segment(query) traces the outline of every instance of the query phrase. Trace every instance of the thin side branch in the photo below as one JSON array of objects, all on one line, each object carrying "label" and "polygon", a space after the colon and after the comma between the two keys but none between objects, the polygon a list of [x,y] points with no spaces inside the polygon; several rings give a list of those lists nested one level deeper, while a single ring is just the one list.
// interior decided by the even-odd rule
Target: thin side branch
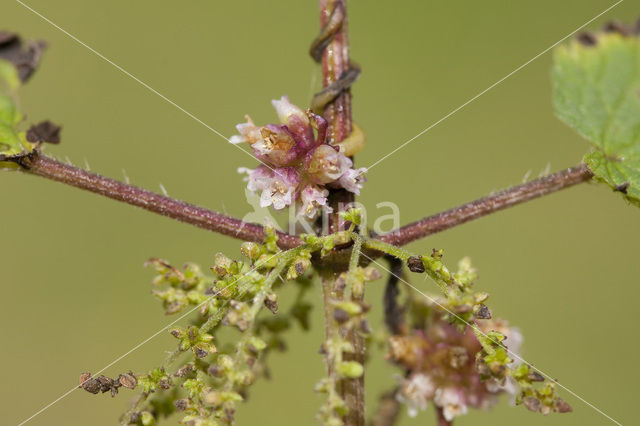
[{"label": "thin side branch", "polygon": [[594,176],[584,163],[577,166],[513,187],[423,219],[404,226],[387,234],[378,237],[378,239],[387,243],[400,246],[473,220],[519,204],[572,186],[584,182],[590,181]]},{"label": "thin side branch", "polygon": [[[193,205],[127,184],[63,163],[34,151],[30,156],[20,158],[18,162],[22,168],[23,172],[43,177],[114,199],[183,222],[208,230],[246,241],[262,242],[265,236],[263,227],[257,224],[247,223],[204,208]],[[279,237],[278,244],[283,249],[293,248],[302,244],[301,240],[297,237],[282,233],[278,233]]]}]

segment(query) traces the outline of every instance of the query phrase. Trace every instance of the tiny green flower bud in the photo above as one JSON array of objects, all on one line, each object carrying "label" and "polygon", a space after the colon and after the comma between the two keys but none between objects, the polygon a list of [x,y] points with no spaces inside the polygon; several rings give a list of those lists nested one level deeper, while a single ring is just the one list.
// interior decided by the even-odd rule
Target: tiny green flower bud
[{"label": "tiny green flower bud", "polygon": [[240,250],[242,255],[253,261],[257,260],[263,252],[262,245],[252,242],[244,242],[241,246]]},{"label": "tiny green flower bud", "polygon": [[331,383],[328,378],[323,378],[315,385],[314,390],[315,392],[322,393],[327,393],[331,387]]},{"label": "tiny green flower bud", "polygon": [[335,233],[333,237],[333,241],[334,245],[341,245],[349,243],[351,240],[351,233],[347,231],[340,231]]},{"label": "tiny green flower bud", "polygon": [[352,285],[352,293],[353,297],[357,299],[361,299],[364,295],[365,289],[364,282],[360,279],[354,279]]},{"label": "tiny green flower bud", "polygon": [[360,363],[353,361],[347,361],[339,364],[337,369],[340,375],[343,377],[352,379],[360,377],[364,372],[364,368]]},{"label": "tiny green flower bud", "polygon": [[218,357],[218,365],[226,371],[231,371],[234,367],[234,362],[232,357],[228,355],[224,354]]},{"label": "tiny green flower bud", "polygon": [[145,411],[141,413],[140,412],[140,416],[139,421],[145,426],[151,426],[155,423],[155,419],[153,415],[149,412]]},{"label": "tiny green flower bud", "polygon": [[262,351],[267,348],[267,343],[263,340],[261,339],[256,336],[252,336],[249,340],[248,345],[249,350],[254,353],[258,353]]},{"label": "tiny green flower bud", "polygon": [[272,255],[274,254],[262,254],[259,258],[257,262],[256,261],[258,269],[259,268],[263,267],[271,269],[276,267],[277,266],[279,261],[278,256]]},{"label": "tiny green flower bud", "polygon": [[216,407],[220,406],[223,401],[220,392],[215,391],[211,388],[207,388],[206,390],[202,392],[201,397],[204,404]]},{"label": "tiny green flower bud", "polygon": [[221,278],[229,274],[229,269],[233,261],[222,253],[217,253],[215,257],[215,261],[214,266],[210,269]]},{"label": "tiny green flower bud", "polygon": [[368,266],[362,270],[363,275],[365,280],[371,282],[369,281],[374,281],[380,279],[382,276],[380,272],[374,267],[372,266]]},{"label": "tiny green flower bud", "polygon": [[348,315],[353,316],[361,314],[363,310],[362,311],[362,306],[357,303],[348,301],[344,301],[336,303],[336,308],[345,311]]},{"label": "tiny green flower bud", "polygon": [[239,394],[236,392],[221,392],[221,398],[223,402],[239,402],[243,401],[243,397]]}]

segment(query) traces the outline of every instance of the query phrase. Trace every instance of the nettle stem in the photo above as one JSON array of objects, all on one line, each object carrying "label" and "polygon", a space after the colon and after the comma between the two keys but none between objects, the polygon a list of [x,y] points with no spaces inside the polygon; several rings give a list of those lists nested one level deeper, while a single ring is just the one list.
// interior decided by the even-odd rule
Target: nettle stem
[{"label": "nettle stem", "polygon": [[380,240],[393,245],[400,246],[473,220],[536,198],[585,182],[589,181],[593,178],[593,174],[584,163],[577,166],[522,184],[476,200],[457,207],[422,219],[377,238]]},{"label": "nettle stem", "polygon": [[[351,68],[349,49],[347,15],[345,0],[320,0],[321,37],[327,38],[320,44],[325,47],[322,55],[323,85],[325,89],[337,83]],[[341,89],[338,95],[326,105],[323,115],[329,124],[328,139],[331,144],[340,142],[350,135],[352,131],[351,96],[348,86]],[[337,389],[348,408],[348,414],[344,416],[344,424],[348,426],[364,426],[365,419],[364,379],[364,374],[357,379],[343,378],[337,384]],[[339,216],[341,206],[345,206],[354,200],[353,194],[345,190],[331,190],[328,198],[329,204],[333,211],[330,215],[329,228],[330,233],[341,230]],[[331,302],[329,297],[335,280],[335,274],[331,271],[325,271],[323,282],[325,297],[325,320],[327,324],[327,339],[331,338],[335,333],[341,331],[335,329],[332,311],[326,304]],[[365,346],[363,337],[355,332],[347,332],[344,337],[355,349],[353,353],[344,353],[345,361],[354,361],[364,365]],[[325,31],[332,26],[332,31]],[[330,376],[334,372],[329,371]]]},{"label": "nettle stem", "polygon": [[[19,162],[24,172],[43,177],[95,193],[183,222],[205,229],[246,241],[263,242],[265,235],[263,226],[244,222],[238,219],[232,218],[219,213],[127,184],[63,163],[34,151],[26,157],[21,158]],[[278,244],[283,250],[299,246],[303,243],[298,237],[278,232]]]},{"label": "nettle stem", "polygon": [[[265,234],[262,226],[246,222],[194,205],[149,191],[66,164],[35,151],[14,161],[19,164],[22,172],[46,178],[95,193],[112,199],[136,206],[155,213],[214,232],[220,233],[240,240],[262,242]],[[400,246],[519,204],[582,183],[592,181],[593,175],[586,165],[582,164],[521,185],[516,186],[425,218],[402,227],[387,234],[377,237],[378,241]],[[278,232],[278,245],[284,250],[300,246],[303,242],[296,236]],[[326,264],[337,265],[343,258],[346,265],[349,256],[339,251],[335,254],[329,254],[325,260]]]}]

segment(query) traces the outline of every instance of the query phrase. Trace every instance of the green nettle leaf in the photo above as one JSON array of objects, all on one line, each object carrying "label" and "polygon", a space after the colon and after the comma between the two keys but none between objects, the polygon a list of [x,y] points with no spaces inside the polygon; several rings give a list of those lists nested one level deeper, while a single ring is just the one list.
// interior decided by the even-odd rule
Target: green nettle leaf
[{"label": "green nettle leaf", "polygon": [[8,92],[12,92],[20,86],[20,82],[17,70],[13,64],[4,60],[0,59],[0,168],[9,167],[13,164],[6,163],[2,163],[3,159],[34,150],[34,145],[27,141],[25,132],[16,129],[23,117],[17,108],[15,100]]},{"label": "green nettle leaf", "polygon": [[628,201],[640,206],[640,39],[636,36],[625,36],[618,33],[604,33],[587,39],[577,40],[556,50],[553,72],[554,100],[556,115],[592,143],[594,149],[583,159],[597,179],[607,183],[615,190],[621,192]]},{"label": "green nettle leaf", "polygon": [[17,68],[10,62],[0,58],[0,87],[2,88],[6,87],[10,90],[15,90],[19,88],[20,84],[19,74]]}]

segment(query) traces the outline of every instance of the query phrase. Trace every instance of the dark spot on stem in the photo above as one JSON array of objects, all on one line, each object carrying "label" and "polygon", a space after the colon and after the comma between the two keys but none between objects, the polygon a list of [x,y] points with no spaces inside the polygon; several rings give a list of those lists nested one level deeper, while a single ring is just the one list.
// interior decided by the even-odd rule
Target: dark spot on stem
[{"label": "dark spot on stem", "polygon": [[615,186],[615,191],[620,192],[626,195],[627,193],[628,187],[629,189],[630,184],[629,182],[625,182],[625,183]]},{"label": "dark spot on stem", "polygon": [[422,261],[419,257],[414,256],[410,257],[409,257],[407,261],[407,265],[410,271],[417,273],[424,273],[425,269],[424,265]]},{"label": "dark spot on stem", "polygon": [[336,308],[333,313],[334,320],[340,324],[347,322],[350,318],[350,317],[349,313],[342,309],[338,308]]}]

